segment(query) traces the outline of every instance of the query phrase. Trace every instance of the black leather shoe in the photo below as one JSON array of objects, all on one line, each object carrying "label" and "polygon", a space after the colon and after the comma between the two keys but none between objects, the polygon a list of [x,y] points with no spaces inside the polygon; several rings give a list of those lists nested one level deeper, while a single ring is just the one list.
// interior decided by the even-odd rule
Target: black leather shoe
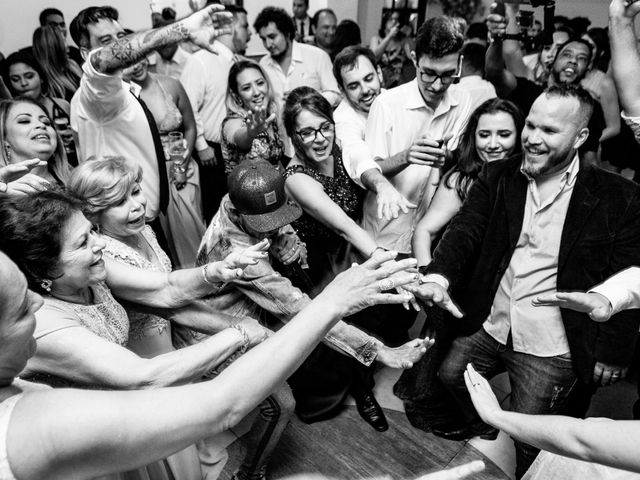
[{"label": "black leather shoe", "polygon": [[388,424],[383,410],[376,400],[372,392],[368,392],[363,395],[358,397],[354,397],[359,415],[376,430],[380,432],[388,430]]},{"label": "black leather shoe", "polygon": [[447,426],[449,425],[434,426],[432,429],[433,434],[441,438],[454,441],[462,441],[470,439],[474,437],[479,437],[485,440],[494,440],[497,438],[499,431],[489,425],[482,423],[470,425]]}]

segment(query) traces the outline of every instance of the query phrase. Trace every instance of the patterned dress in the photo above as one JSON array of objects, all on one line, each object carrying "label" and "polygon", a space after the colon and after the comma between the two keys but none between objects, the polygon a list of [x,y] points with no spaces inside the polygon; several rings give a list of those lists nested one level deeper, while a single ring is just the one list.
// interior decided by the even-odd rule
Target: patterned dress
[{"label": "patterned dress", "polygon": [[[315,286],[314,293],[318,292],[331,281],[349,265],[350,244],[337,233],[304,211],[302,216],[291,224],[300,238],[307,246],[309,269],[309,274]],[[323,174],[311,166],[307,165],[293,165],[288,167],[284,173],[285,180],[298,173],[308,175],[322,185],[324,191],[349,217],[358,222],[361,216],[365,191],[355,184],[348,174],[343,164],[341,152],[338,147],[334,147],[334,173],[332,177]]]},{"label": "patterned dress", "polygon": [[[143,357],[150,358],[159,354],[174,350],[171,341],[171,331],[167,320],[156,315],[140,312],[128,307],[127,312],[129,317],[130,325],[128,348]],[[160,265],[149,261],[133,248],[114,238],[105,235],[101,236],[106,243],[104,253],[106,257],[125,264],[146,270],[167,273],[172,272],[172,265],[166,253],[161,249],[153,232],[149,226],[145,226],[142,235],[151,247],[159,261]]]}]

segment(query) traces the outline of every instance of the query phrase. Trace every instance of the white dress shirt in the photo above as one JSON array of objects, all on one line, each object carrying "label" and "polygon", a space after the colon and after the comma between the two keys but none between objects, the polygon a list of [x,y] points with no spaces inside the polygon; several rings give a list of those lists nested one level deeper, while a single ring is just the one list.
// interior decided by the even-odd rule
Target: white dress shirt
[{"label": "white dress shirt", "polygon": [[151,221],[155,219],[159,212],[160,190],[158,163],[153,138],[146,115],[141,105],[132,95],[131,89],[137,87],[139,94],[139,87],[128,84],[122,80],[121,71],[111,74],[103,74],[94,69],[90,60],[96,49],[90,53],[83,66],[83,75],[78,89],[71,100],[71,128],[77,133],[79,141],[78,150],[80,163],[91,158],[101,158],[105,156],[121,156],[140,165],[142,169],[142,188],[147,199],[146,218]]},{"label": "white dress shirt", "polygon": [[179,81],[187,61],[191,55],[191,53],[187,52],[179,45],[171,59],[165,60],[159,53],[155,52],[155,71],[159,74],[169,76]]},{"label": "white dress shirt", "polygon": [[626,269],[614,275],[599,285],[591,289],[590,292],[598,293],[606,297],[610,302],[612,306],[611,316],[624,310],[631,309],[640,308],[640,267],[635,266]]},{"label": "white dress shirt", "polygon": [[380,167],[375,160],[371,151],[365,141],[365,137],[367,117],[366,113],[355,109],[344,97],[334,112],[334,116],[336,136],[341,145],[343,163],[348,174],[361,187],[365,188],[361,181],[361,176],[364,172],[373,168],[381,171]]},{"label": "white dress shirt", "polygon": [[260,63],[269,76],[278,106],[283,106],[283,100],[287,93],[298,86],[309,86],[321,92],[326,91],[339,92],[339,87],[332,71],[332,63],[328,54],[319,48],[293,41],[291,61],[288,71],[284,72],[279,63],[268,54],[261,58]]},{"label": "white dress shirt", "polygon": [[579,169],[579,159],[577,153],[568,168],[548,178],[536,180],[528,176],[528,186],[522,228],[508,267],[500,282],[488,317],[483,326],[486,332],[501,344],[506,345],[510,333],[514,351],[542,357],[548,357],[566,354],[569,348],[560,308],[555,306],[533,306],[532,301],[535,297],[556,291],[559,249],[565,218]]},{"label": "white dress shirt", "polygon": [[225,101],[228,83],[228,75],[231,67],[234,62],[235,55],[228,47],[217,41],[213,45],[218,54],[218,56],[206,50],[200,50],[191,55],[187,61],[180,79],[190,100],[196,121],[197,135],[195,147],[198,152],[208,147],[207,141],[218,143],[222,142],[221,129],[222,123],[226,115]]},{"label": "white dress shirt", "polygon": [[468,92],[472,100],[472,110],[475,110],[476,108],[487,100],[496,98],[496,92],[494,86],[489,82],[478,75],[471,75],[461,78],[458,87]]},{"label": "white dress shirt", "polygon": [[[387,158],[409,148],[414,140],[422,136],[428,136],[434,139],[441,139],[450,134],[454,135],[447,145],[449,150],[453,150],[457,147],[460,136],[471,114],[471,99],[467,93],[453,85],[447,91],[435,111],[425,104],[418,87],[417,80],[412,81],[381,93],[372,105],[367,122],[366,133],[366,141],[374,157]],[[373,236],[378,245],[403,253],[411,253],[411,242],[415,226],[425,213],[438,184],[440,170],[427,166],[411,164],[388,179],[405,198],[419,207],[406,213],[400,212],[398,218],[389,220],[378,219],[375,195],[368,194],[364,205],[362,227]]]}]

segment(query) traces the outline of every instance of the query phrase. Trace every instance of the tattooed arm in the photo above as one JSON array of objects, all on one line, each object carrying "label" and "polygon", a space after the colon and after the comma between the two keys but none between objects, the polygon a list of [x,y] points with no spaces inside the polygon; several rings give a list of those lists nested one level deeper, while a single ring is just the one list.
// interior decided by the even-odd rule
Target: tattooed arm
[{"label": "tattooed arm", "polygon": [[101,73],[109,74],[136,63],[156,49],[163,46],[186,40],[190,40],[200,46],[215,53],[212,46],[214,40],[219,36],[226,33],[230,33],[231,14],[223,11],[222,5],[212,5],[180,21],[160,29],[155,29],[123,37],[101,48],[90,56],[90,62],[94,69]]}]

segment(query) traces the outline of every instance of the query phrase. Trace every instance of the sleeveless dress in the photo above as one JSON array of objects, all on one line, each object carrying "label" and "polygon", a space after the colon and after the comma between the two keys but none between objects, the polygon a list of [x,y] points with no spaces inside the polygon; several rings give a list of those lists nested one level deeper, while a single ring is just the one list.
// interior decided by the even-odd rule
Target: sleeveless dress
[{"label": "sleeveless dress", "polygon": [[[291,223],[300,238],[307,246],[309,270],[309,274],[316,287],[312,293],[317,294],[338,274],[350,266],[351,245],[334,231],[303,211],[302,217]],[[362,214],[362,209],[365,193],[349,176],[343,164],[341,152],[338,147],[334,147],[333,155],[334,159],[334,177],[326,176],[310,166],[292,165],[285,169],[284,174],[285,179],[297,173],[308,175],[322,185],[324,191],[349,217],[358,222]]]},{"label": "sleeveless dress", "polygon": [[[186,185],[178,190],[174,183],[170,182],[170,196],[166,219],[166,229],[170,250],[178,268],[187,268],[195,266],[195,255],[202,237],[206,229],[203,218],[200,188],[200,175],[197,163],[192,158],[188,164]],[[181,113],[171,96],[165,89],[160,81],[156,78],[155,80],[161,92],[164,111],[161,115],[157,112],[152,110],[161,138],[166,136],[173,131],[182,131],[183,118]],[[171,178],[171,168],[172,162],[168,161],[166,165],[169,178]]]},{"label": "sleeveless dress", "polygon": [[236,114],[231,114],[225,118],[222,124],[222,148],[225,165],[225,174],[230,174],[233,169],[244,161],[262,160],[266,160],[277,168],[281,168],[284,151],[284,147],[278,129],[277,122],[272,122],[267,130],[258,134],[252,143],[251,148],[248,152],[242,151],[239,148],[225,133],[225,125],[229,120],[240,118],[243,120],[243,126],[246,126],[246,118]]},{"label": "sleeveless dress", "polygon": [[[110,290],[106,284],[102,282],[91,287],[94,295],[94,303],[90,305],[77,304],[61,300],[48,296],[44,298],[44,307],[35,315],[38,323],[50,316],[67,321],[56,323],[51,328],[39,326],[36,330],[35,338],[41,338],[50,333],[79,325],[108,341],[124,347],[127,343],[129,335],[129,321],[126,311],[113,297]],[[191,446],[166,458],[135,470],[119,474],[100,477],[100,480],[173,480],[177,479],[194,480],[202,480],[202,475],[198,456],[195,446]],[[43,380],[57,378],[50,375],[35,375],[32,379]],[[78,388],[77,384],[68,384],[64,386],[72,386]],[[96,389],[100,387],[94,385],[87,387]],[[54,382],[55,386],[61,386],[59,382]]]},{"label": "sleeveless dress", "polygon": [[[156,315],[140,312],[128,307],[127,312],[130,324],[127,347],[140,356],[146,358],[151,358],[159,354],[166,353],[174,350],[171,339],[170,321]],[[131,247],[114,238],[105,235],[101,236],[106,243],[104,251],[106,257],[122,263],[146,270],[168,273],[172,271],[171,263],[166,253],[161,249],[151,228],[147,225],[141,233],[150,246],[160,262],[161,266],[151,262]]]}]

